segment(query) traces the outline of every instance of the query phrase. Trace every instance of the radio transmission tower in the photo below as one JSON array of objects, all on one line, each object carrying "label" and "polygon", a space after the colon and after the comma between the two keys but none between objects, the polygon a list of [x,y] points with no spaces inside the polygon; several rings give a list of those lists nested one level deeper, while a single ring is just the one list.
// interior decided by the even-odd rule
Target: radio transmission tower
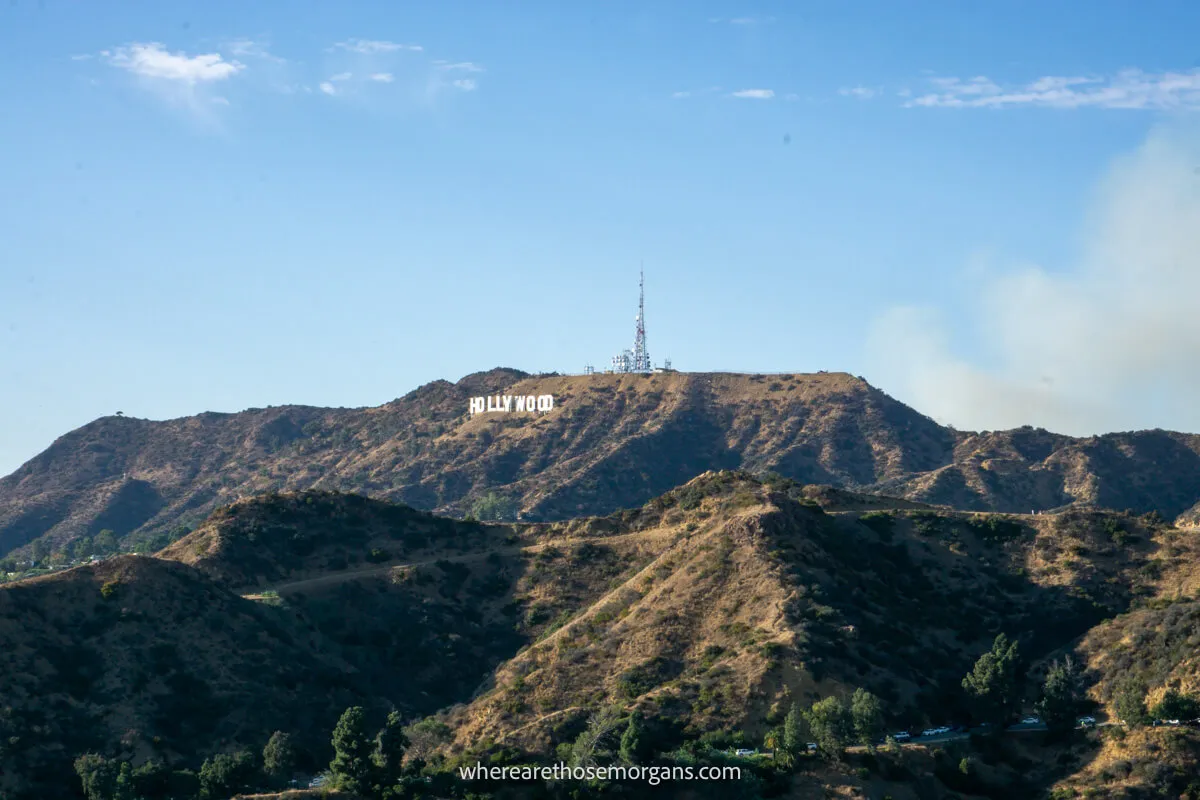
[{"label": "radio transmission tower", "polygon": [[636,322],[636,330],[633,354],[632,372],[651,372],[652,368],[646,342],[644,319],[644,270],[639,268],[639,307]]}]

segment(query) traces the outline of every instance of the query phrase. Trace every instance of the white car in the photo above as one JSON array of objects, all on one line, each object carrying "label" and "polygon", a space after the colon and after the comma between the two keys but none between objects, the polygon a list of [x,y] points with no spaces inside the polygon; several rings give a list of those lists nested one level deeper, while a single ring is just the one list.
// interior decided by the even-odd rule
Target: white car
[{"label": "white car", "polygon": [[935,736],[950,732],[951,729],[947,726],[941,726],[927,729],[922,732],[921,736]]},{"label": "white car", "polygon": [[892,738],[898,741],[905,741],[911,739],[911,734],[906,731],[903,731],[892,734]]},{"label": "white car", "polygon": [[739,757],[749,757],[757,755],[758,751],[754,749],[739,749],[735,751],[735,755]]},{"label": "white car", "polygon": [[1041,719],[1035,716],[1031,716],[1022,719],[1021,724],[1032,725],[1041,724]]},{"label": "white car", "polygon": [[818,749],[818,745],[815,743],[807,743],[807,750],[810,752],[814,752]]},{"label": "white car", "polygon": [[1091,716],[1083,716],[1078,718],[1077,723],[1078,724],[1085,727],[1090,726],[1094,726],[1096,723],[1096,719]]}]

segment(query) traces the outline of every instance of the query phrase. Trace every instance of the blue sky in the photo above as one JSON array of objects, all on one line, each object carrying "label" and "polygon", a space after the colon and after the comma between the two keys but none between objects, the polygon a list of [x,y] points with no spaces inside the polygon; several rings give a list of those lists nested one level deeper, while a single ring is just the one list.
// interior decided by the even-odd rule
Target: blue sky
[{"label": "blue sky", "polygon": [[7,473],[66,431],[115,410],[150,419],[291,403],[356,407],[383,403],[425,382],[503,365],[534,371],[576,371],[605,361],[632,338],[638,264],[645,262],[650,354],[686,370],[851,371],[943,421],[975,429],[1034,423],[1073,433],[1160,426],[1200,430],[1199,414],[1183,402],[1200,349],[1200,331],[1182,300],[1200,285],[1200,177],[1193,109],[1200,107],[1200,5],[1182,2],[996,3],[449,2],[443,3],[187,2],[95,4],[9,0],[0,9],[0,310],[0,472]]}]

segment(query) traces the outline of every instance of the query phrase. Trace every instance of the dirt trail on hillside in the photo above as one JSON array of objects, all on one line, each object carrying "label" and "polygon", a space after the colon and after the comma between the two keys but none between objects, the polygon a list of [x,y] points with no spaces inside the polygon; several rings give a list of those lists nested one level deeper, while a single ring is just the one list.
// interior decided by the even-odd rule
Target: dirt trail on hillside
[{"label": "dirt trail on hillside", "polygon": [[393,570],[432,565],[440,561],[465,562],[481,560],[493,555],[505,556],[536,552],[551,547],[561,547],[586,543],[598,544],[637,538],[663,538],[676,534],[675,530],[657,529],[600,537],[557,539],[530,545],[507,547],[456,555],[446,555],[418,561],[396,563],[344,571],[291,581],[259,589],[242,596],[247,599],[263,599],[267,592],[283,593],[298,591],[386,574]]}]

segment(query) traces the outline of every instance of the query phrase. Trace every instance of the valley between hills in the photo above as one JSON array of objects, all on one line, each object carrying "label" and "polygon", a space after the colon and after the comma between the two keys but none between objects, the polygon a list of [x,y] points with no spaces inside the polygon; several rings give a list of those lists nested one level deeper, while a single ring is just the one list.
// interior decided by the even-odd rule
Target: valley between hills
[{"label": "valley between hills", "polygon": [[[948,798],[1200,797],[1200,733],[1185,723],[1152,725],[1200,709],[1200,542],[1193,524],[1200,495],[1200,436],[1153,431],[1075,439],[1034,429],[969,434],[942,427],[848,374],[540,376],[500,370],[427,386],[375,410],[283,408],[155,422],[111,416],[71,433],[0,483],[0,541],[8,561],[70,565],[0,584],[0,796],[5,798],[330,797],[590,797],[594,796]],[[740,781],[537,785],[462,781],[459,766],[560,762],[596,765],[737,765]],[[469,397],[507,392],[556,395],[554,412],[522,417],[468,416]],[[103,533],[123,551],[88,554]],[[919,736],[938,725],[962,728],[948,735]],[[322,788],[286,790],[323,774]]]}]

